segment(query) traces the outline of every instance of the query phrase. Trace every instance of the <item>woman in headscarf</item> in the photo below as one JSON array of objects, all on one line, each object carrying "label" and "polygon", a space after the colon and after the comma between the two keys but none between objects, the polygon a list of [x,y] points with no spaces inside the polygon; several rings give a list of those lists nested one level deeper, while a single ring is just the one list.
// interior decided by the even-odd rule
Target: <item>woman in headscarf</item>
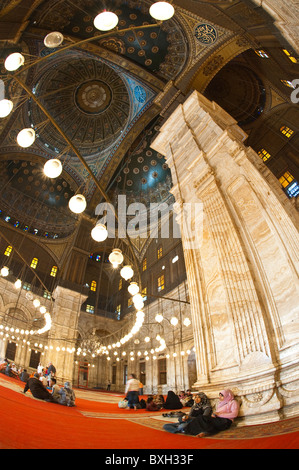
[{"label": "woman in headscarf", "polygon": [[209,417],[199,415],[199,416],[191,420],[188,424],[185,429],[186,434],[196,435],[198,437],[203,437],[208,434],[212,434],[228,429],[231,425],[233,421],[237,416],[239,411],[239,406],[238,402],[234,399],[234,395],[232,391],[228,389],[219,392],[219,402],[217,406],[216,411]]},{"label": "woman in headscarf", "polygon": [[191,420],[199,416],[203,416],[208,417],[211,415],[212,409],[210,402],[208,398],[204,393],[200,392],[194,396],[194,403],[190,410],[189,414],[179,418],[179,423],[166,423],[163,427],[166,431],[174,433],[184,433],[187,426]]},{"label": "woman in headscarf", "polygon": [[182,403],[180,401],[179,397],[173,391],[169,391],[167,395],[166,400],[164,404],[164,408],[169,410],[173,410],[180,409],[183,407]]}]

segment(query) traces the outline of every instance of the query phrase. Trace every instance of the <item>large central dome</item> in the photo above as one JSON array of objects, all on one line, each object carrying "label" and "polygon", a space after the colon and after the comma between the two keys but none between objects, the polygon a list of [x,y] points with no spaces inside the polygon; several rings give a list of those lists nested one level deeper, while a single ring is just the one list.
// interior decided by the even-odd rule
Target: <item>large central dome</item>
[{"label": "large central dome", "polygon": [[[73,58],[66,60],[58,60],[47,69],[41,72],[34,90],[39,99],[74,145],[80,148],[82,156],[92,156],[107,148],[120,136],[126,125],[130,110],[130,101],[126,86],[120,75],[105,63],[95,58]],[[58,131],[49,123],[39,136],[40,142],[50,151],[60,152],[66,147],[66,143]],[[36,104],[32,103],[30,111],[32,120],[36,125],[45,119]]]}]

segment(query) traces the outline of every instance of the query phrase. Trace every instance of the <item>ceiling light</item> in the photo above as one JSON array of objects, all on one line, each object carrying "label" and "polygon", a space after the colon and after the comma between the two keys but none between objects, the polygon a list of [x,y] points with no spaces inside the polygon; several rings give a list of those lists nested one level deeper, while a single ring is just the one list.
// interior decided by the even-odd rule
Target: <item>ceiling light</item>
[{"label": "ceiling light", "polygon": [[91,234],[92,237],[95,241],[100,242],[104,241],[107,237],[108,236],[108,232],[105,225],[100,223],[99,223],[92,229]]},{"label": "ceiling light", "polygon": [[14,284],[15,288],[17,289],[21,288],[22,283],[20,279],[17,279]]},{"label": "ceiling light", "polygon": [[122,277],[126,280],[127,280],[133,277],[134,273],[130,265],[127,265],[123,267],[120,272],[121,277]]},{"label": "ceiling light", "polygon": [[186,317],[183,322],[183,323],[187,328],[191,323],[191,322],[189,318],[187,317]]},{"label": "ceiling light", "polygon": [[150,7],[149,12],[152,17],[157,20],[164,21],[170,19],[174,14],[174,8],[170,3],[161,1],[163,2],[157,2],[155,3]]},{"label": "ceiling light", "polygon": [[178,319],[176,317],[172,317],[170,321],[170,323],[174,326],[176,326],[178,323]]},{"label": "ceiling light", "polygon": [[6,59],[4,65],[7,71],[14,71],[24,64],[25,60],[23,55],[19,53],[11,53]]},{"label": "ceiling light", "polygon": [[116,248],[114,249],[113,249],[108,258],[109,260],[112,264],[114,268],[116,268],[123,262],[124,258],[121,250],[117,248]]},{"label": "ceiling light", "polygon": [[62,34],[63,33],[57,32],[56,31],[48,34],[44,39],[44,45],[49,48],[55,48],[62,44],[64,37]]},{"label": "ceiling light", "polygon": [[84,196],[81,194],[76,194],[78,195],[74,195],[69,201],[69,207],[71,211],[78,214],[83,212],[85,210],[87,203],[86,205],[86,200]]},{"label": "ceiling light", "polygon": [[30,128],[25,128],[18,133],[17,138],[17,142],[21,147],[26,148],[30,146],[34,143],[35,139],[35,133],[34,129]]},{"label": "ceiling light", "polygon": [[99,30],[104,31],[108,31],[114,28],[118,23],[118,17],[115,13],[107,11],[104,11],[96,16],[94,19],[94,26]]},{"label": "ceiling light", "polygon": [[129,286],[128,285],[128,290],[130,294],[134,296],[135,295],[139,293],[139,287],[137,283],[135,282],[131,282]]},{"label": "ceiling light", "polygon": [[55,178],[59,176],[62,172],[62,165],[59,159],[51,159],[46,162],[43,169],[46,176],[47,176],[50,178]]},{"label": "ceiling light", "polygon": [[13,102],[9,100],[5,99],[4,99],[0,101],[0,118],[3,118],[8,116],[12,110],[13,108]]},{"label": "ceiling light", "polygon": [[37,299],[36,298],[33,302],[34,307],[36,307],[36,308],[40,306],[40,301]]}]

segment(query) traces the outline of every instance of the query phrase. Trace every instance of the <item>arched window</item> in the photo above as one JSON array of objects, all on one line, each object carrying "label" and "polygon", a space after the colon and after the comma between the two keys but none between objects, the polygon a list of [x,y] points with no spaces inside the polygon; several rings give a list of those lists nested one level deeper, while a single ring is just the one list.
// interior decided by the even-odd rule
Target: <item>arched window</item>
[{"label": "arched window", "polygon": [[91,283],[91,285],[90,290],[96,292],[97,287],[97,283],[94,279]]},{"label": "arched window", "polygon": [[280,129],[280,132],[288,138],[290,138],[294,132],[292,129],[286,126],[282,126]]},{"label": "arched window", "polygon": [[31,268],[36,269],[38,262],[38,258],[33,258],[30,266]]},{"label": "arched window", "polygon": [[5,249],[4,255],[9,257],[11,254],[12,250],[12,246],[8,245],[10,246],[7,246],[6,251]]},{"label": "arched window", "polygon": [[56,277],[57,273],[57,268],[58,270],[57,266],[52,266],[51,273],[49,274],[53,277]]}]

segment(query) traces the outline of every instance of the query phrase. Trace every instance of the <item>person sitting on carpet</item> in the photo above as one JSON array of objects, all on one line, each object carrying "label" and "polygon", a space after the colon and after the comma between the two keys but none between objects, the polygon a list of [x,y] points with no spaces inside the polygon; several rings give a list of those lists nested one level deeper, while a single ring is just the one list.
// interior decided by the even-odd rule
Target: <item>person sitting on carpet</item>
[{"label": "person sitting on carpet", "polygon": [[173,410],[177,409],[181,409],[183,406],[178,396],[172,391],[168,391],[168,392],[164,406],[165,409]]},{"label": "person sitting on carpet", "polygon": [[189,414],[179,417],[179,423],[167,423],[162,427],[167,431],[173,433],[184,433],[187,426],[190,421],[200,415],[202,416],[209,417],[212,412],[212,408],[210,402],[208,398],[204,393],[200,392],[195,395],[194,399],[194,403],[190,410]]},{"label": "person sitting on carpet", "polygon": [[50,384],[51,390],[51,394],[54,400],[57,401],[60,397],[60,393],[59,395],[60,388],[58,384],[57,386],[56,379],[57,378],[51,377]]},{"label": "person sitting on carpet", "polygon": [[155,395],[154,397],[154,401],[159,407],[159,409],[162,409],[164,406],[165,401],[163,395]]},{"label": "person sitting on carpet", "polygon": [[59,394],[59,398],[54,400],[57,403],[70,407],[75,406],[75,394],[71,387],[70,381],[69,383],[68,381],[64,383],[64,387],[59,389],[58,394]]},{"label": "person sitting on carpet", "polygon": [[27,381],[29,378],[30,377],[27,371],[27,369],[25,369],[21,372],[20,376],[20,380],[24,382],[28,382]]},{"label": "person sitting on carpet", "polygon": [[155,397],[152,396],[148,397],[146,405],[146,410],[149,411],[157,411],[161,408],[154,402],[154,398]]},{"label": "person sitting on carpet", "polygon": [[234,395],[232,391],[227,389],[219,393],[219,402],[217,406],[216,411],[209,417],[199,416],[191,420],[185,428],[184,430],[186,434],[190,434],[199,437],[203,437],[209,434],[214,434],[221,431],[226,430],[230,427],[234,419],[238,416],[239,410],[239,403],[234,399]]},{"label": "person sitting on carpet", "polygon": [[33,377],[30,377],[27,381],[23,391],[24,395],[29,389],[35,398],[50,402],[53,402],[53,399],[51,395],[39,379],[39,374],[36,372]]}]

